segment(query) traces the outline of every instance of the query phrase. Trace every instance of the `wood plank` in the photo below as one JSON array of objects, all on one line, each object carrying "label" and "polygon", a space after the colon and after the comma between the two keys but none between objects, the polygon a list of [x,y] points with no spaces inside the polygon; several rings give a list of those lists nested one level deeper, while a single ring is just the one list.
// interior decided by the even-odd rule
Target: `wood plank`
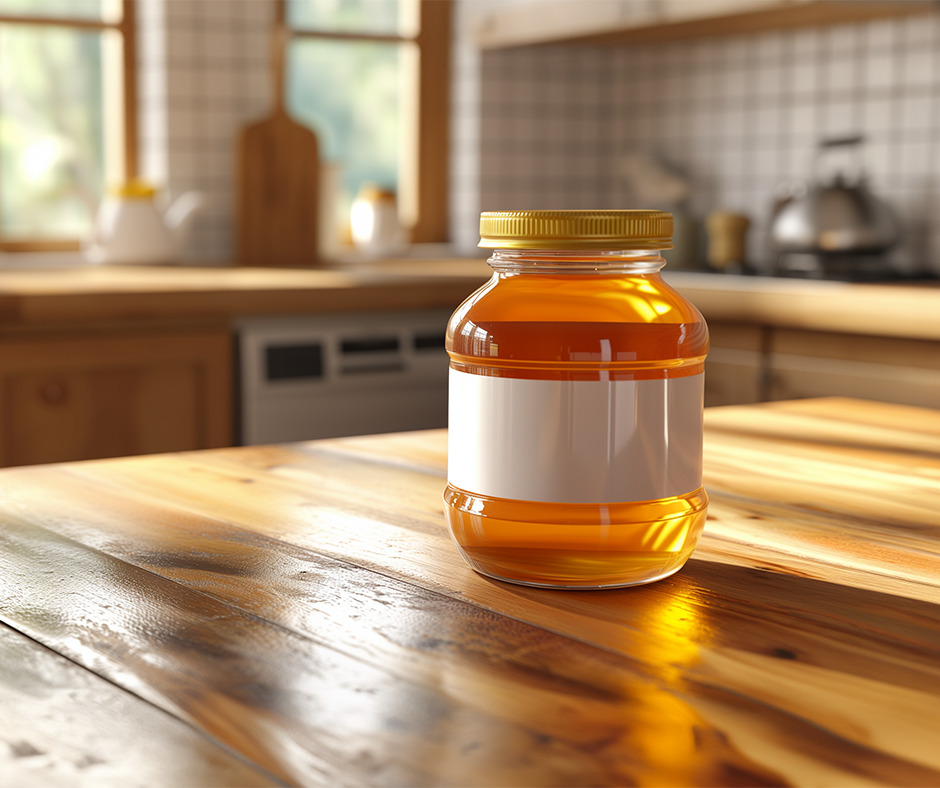
[{"label": "wood plank", "polygon": [[[329,686],[333,738],[346,732],[342,711],[354,702],[348,696],[393,685],[397,706],[453,706],[435,716],[458,717],[473,730],[473,759],[451,751],[452,742],[436,740],[424,756],[460,769],[423,776],[439,784],[487,784],[508,766],[489,762],[505,740],[517,744],[535,738],[552,742],[532,755],[550,763],[548,784],[569,784],[572,779],[615,785],[656,774],[687,784],[776,784],[778,779],[725,742],[738,736],[737,726],[713,729],[710,718],[747,717],[755,701],[783,727],[776,743],[782,753],[799,751],[808,775],[826,771],[834,748],[880,779],[927,785],[940,774],[922,766],[925,714],[931,714],[937,689],[936,654],[925,654],[913,671],[910,658],[917,635],[885,614],[877,620],[895,629],[878,640],[885,652],[870,675],[852,675],[861,663],[856,650],[872,651],[871,642],[843,625],[837,631],[850,637],[838,668],[814,663],[814,639],[831,640],[832,625],[858,612],[835,606],[807,639],[762,643],[754,652],[726,643],[699,656],[694,641],[717,621],[688,621],[691,605],[665,601],[649,586],[644,622],[618,621],[623,633],[648,632],[648,640],[627,645],[632,659],[626,663],[605,650],[592,649],[438,595],[416,595],[415,589],[382,577],[357,578],[361,570],[313,556],[286,555],[283,547],[243,538],[227,543],[232,552],[207,554],[205,547],[220,544],[205,530],[189,556],[162,554],[155,569],[209,578],[209,592],[218,594],[217,579],[233,590],[253,581],[257,565],[284,567],[280,572],[262,571],[266,581],[250,593],[255,617],[285,608],[308,633],[306,646],[291,647],[282,631],[250,622],[207,601],[174,592],[164,600],[153,580],[97,556],[78,555],[78,569],[92,572],[97,599],[76,592],[81,584],[58,583],[73,604],[58,612],[57,628],[69,623],[70,642],[65,644],[47,626],[38,634],[128,686],[144,685],[157,702],[184,705],[182,715],[236,747],[254,743],[246,755],[284,760],[285,753],[269,742],[301,727],[304,741],[323,741],[324,730],[292,716],[304,712],[290,704],[272,706],[270,698],[285,698],[302,686],[312,701]],[[757,611],[762,626],[786,630],[777,610],[780,586],[765,588],[746,575],[739,578],[737,616]],[[807,681],[814,685],[813,706],[831,715],[829,735],[788,718],[805,715],[804,703],[767,687],[766,672],[772,665],[777,678],[772,687]],[[387,730],[368,730],[370,746],[358,744],[357,756],[387,763],[399,779],[415,780],[417,764],[402,764]],[[894,706],[912,730],[873,730],[859,724],[856,715],[871,719],[889,685]],[[32,558],[62,544],[7,521],[4,538],[26,533]],[[237,690],[248,681],[264,691],[264,711],[279,712],[274,723]],[[392,725],[427,743],[430,733],[401,711]],[[147,638],[147,620],[168,623],[143,661],[136,656]],[[327,643],[391,674],[377,676],[360,664],[322,653]],[[657,757],[634,758],[661,739],[674,743]],[[535,779],[540,769],[527,761],[508,779]],[[742,703],[735,678],[747,667],[750,701]],[[300,781],[334,777],[319,764],[315,773],[281,775]],[[137,597],[132,608],[112,582],[95,582],[114,576]],[[459,772],[496,769],[482,781],[463,782]],[[274,649],[281,671],[257,663]],[[28,620],[14,600],[4,599],[4,610]],[[877,745],[839,744],[845,736],[874,740]],[[680,682],[675,674],[686,662],[699,665]],[[441,670],[449,676],[445,698],[439,698]],[[863,698],[846,711],[846,697],[861,691]],[[800,740],[809,734],[817,744],[808,754]],[[882,611],[874,596],[861,601],[868,609]],[[160,605],[172,604],[171,615],[156,616]],[[728,575],[718,574],[716,586],[728,589]],[[209,620],[211,627],[195,626],[194,618]],[[751,627],[734,630],[745,641]],[[145,611],[138,621],[129,611],[136,608]],[[210,686],[197,692],[189,680]],[[822,691],[839,679],[839,691]],[[676,763],[676,741],[685,757]],[[718,594],[709,605],[725,607]],[[120,614],[107,612],[122,602]],[[497,718],[476,720],[480,712]],[[269,599],[256,594],[269,587]],[[718,689],[723,681],[736,691]]]},{"label": "wood plank", "polygon": [[[209,556],[227,566],[244,561],[251,565],[275,566],[278,561],[276,552],[298,549],[313,556],[329,555],[334,547],[314,543],[305,549],[285,546],[280,540],[237,528],[233,524],[211,520],[206,514],[187,511],[155,496],[148,501],[138,493],[129,493],[118,486],[95,484],[80,473],[76,478],[60,478],[59,489],[71,500],[70,518],[64,525],[53,516],[40,519],[44,526],[99,549],[105,549],[127,561],[222,597],[231,603],[252,611],[266,610],[268,616],[280,606],[277,600],[302,598],[302,588],[294,585],[296,578],[291,576],[282,588],[285,579],[277,573],[266,575],[262,588],[238,588],[225,581],[245,575],[235,569],[218,569],[204,559]],[[616,631],[601,643],[605,648],[630,653],[624,646],[623,631]],[[167,544],[176,546],[173,554],[179,557],[183,571],[173,564],[153,559],[151,553],[165,557]],[[740,598],[723,600],[725,604],[745,607],[752,593],[742,589]],[[303,630],[304,626],[286,617],[278,620],[282,625]],[[638,632],[645,632],[649,627],[639,618],[631,627]],[[731,571],[707,567],[695,569],[697,574]],[[884,665],[871,671],[872,677],[883,675]],[[826,662],[827,657],[821,654],[814,657],[816,663]],[[451,549],[441,560],[454,559],[455,553]],[[346,555],[343,563],[353,563],[354,556]],[[424,533],[430,533],[432,528],[416,525]],[[833,662],[834,667],[842,662],[843,655]],[[153,522],[162,523],[159,529],[153,529]],[[618,614],[618,628],[625,622]],[[296,610],[287,612],[288,617],[295,614]]]},{"label": "wood plank", "polygon": [[743,784],[936,785],[940,780],[940,756],[932,740],[940,720],[940,543],[932,500],[940,477],[940,412],[836,400],[709,410],[705,465],[714,503],[702,545],[682,573],[649,587],[575,594],[508,586],[471,573],[450,543],[439,509],[446,453],[442,431],[4,471],[0,521],[0,614],[17,627],[190,723],[287,782],[450,784]]},{"label": "wood plank", "polygon": [[156,785],[191,786],[217,785],[236,786],[263,786],[279,784],[171,716],[0,623],[0,753],[0,784],[25,788],[84,785],[105,786]]},{"label": "wood plank", "polygon": [[[583,594],[508,587],[470,573],[451,546],[439,512],[444,453],[442,433],[391,436],[15,471],[6,509],[110,557],[138,584],[136,569],[211,596],[228,611],[218,620],[260,620],[249,641],[272,646],[269,625],[307,643],[302,652],[334,647],[353,660],[391,670],[400,697],[417,698],[494,735],[475,734],[478,754],[492,768],[501,743],[547,737],[564,750],[539,750],[545,770],[512,774],[568,776],[557,763],[593,746],[597,783],[640,781],[655,773],[688,784],[711,780],[730,784],[740,768],[748,785],[766,780],[834,784],[934,784],[940,777],[940,761],[929,739],[939,719],[940,653],[935,512],[917,497],[935,490],[940,413],[836,401],[709,411],[709,468],[714,487],[712,519],[696,557],[681,574],[647,588]],[[688,772],[669,772],[656,754],[661,744],[696,740],[729,742],[734,768],[717,776],[691,755]],[[841,464],[849,470],[842,497],[825,501],[776,499],[777,454],[793,473],[792,488],[841,489],[839,479],[817,480],[819,468]],[[478,769],[448,742],[431,738],[422,755],[449,766],[433,778],[446,783],[450,768]],[[877,510],[854,489],[876,457],[882,492],[906,483]],[[402,741],[372,732],[370,754],[386,761]],[[624,719],[642,719],[657,735],[645,738],[605,725]],[[592,683],[596,672],[625,691],[607,704],[585,704],[584,695],[609,697],[612,685]],[[36,495],[51,479],[69,508]],[[519,688],[519,669],[550,684]],[[611,743],[602,747],[587,720],[600,721]],[[307,682],[311,668],[292,662],[291,674]],[[562,732],[573,718],[586,739]],[[413,779],[419,766],[394,761]],[[514,630],[504,616],[535,626]],[[798,475],[803,460],[818,462]],[[587,672],[568,667],[569,657]],[[866,413],[876,426],[865,431]],[[242,729],[233,739],[252,738]]]},{"label": "wood plank", "polygon": [[[921,551],[935,550],[928,530],[935,516],[929,502],[936,495],[929,465],[911,473],[909,452],[928,452],[938,444],[931,412],[902,408],[881,410],[876,406],[835,401],[825,417],[806,419],[796,408],[709,409],[706,420],[723,428],[706,436],[706,483],[713,496],[712,516],[718,516],[726,506],[733,519],[742,500],[753,505],[789,485],[791,499],[782,499],[784,518],[798,517],[811,523],[829,517],[832,530],[843,529],[883,513],[893,528],[899,511],[912,518],[907,531],[920,534],[920,541],[909,548],[901,545],[879,557],[885,563],[880,574],[891,593],[936,595],[934,589],[922,586],[920,574],[914,572]],[[204,456],[199,477],[224,485],[225,499],[216,510],[220,515],[242,523],[265,523],[266,499],[240,496],[241,461],[266,472],[266,485],[299,504],[305,497],[293,483],[301,475],[312,473],[309,482],[332,512],[341,512],[335,523],[327,518],[305,517],[303,538],[344,545],[344,525],[380,529],[390,490],[406,490],[396,509],[423,523],[427,533],[442,533],[439,503],[446,459],[442,438],[436,454],[426,451],[422,460],[432,475],[412,478],[382,469],[383,458],[398,453],[384,448],[387,441],[404,442],[402,438],[366,438],[316,444],[317,458],[295,455],[306,450],[271,447],[231,462],[221,455]],[[192,504],[199,492],[184,480],[150,465],[147,469],[124,465],[115,479],[135,490],[157,489]],[[822,579],[835,570],[843,580],[854,573],[853,583],[871,582],[867,568],[854,565],[855,557],[837,552],[816,557],[814,573]],[[423,577],[435,563],[440,544],[434,540],[412,543],[395,558]],[[371,445],[375,492],[344,476],[343,452],[350,451],[358,458],[368,454]],[[768,525],[746,541],[749,547],[769,549],[767,556],[753,555],[754,562],[778,559],[778,532]],[[763,459],[768,443],[780,440],[796,454],[786,467],[785,480]],[[863,428],[866,413],[910,414],[909,428]],[[878,471],[883,475],[878,489],[871,489],[872,451],[892,449],[879,460]],[[375,548],[366,543],[356,547],[381,562],[386,533],[378,530]],[[297,538],[288,525],[272,525],[274,535],[288,539]],[[722,442],[738,441],[743,451],[721,450]],[[393,531],[386,536],[393,544],[408,540],[407,536]],[[837,444],[821,456],[819,441]],[[880,499],[880,487],[901,492]],[[844,489],[839,487],[843,465],[848,471]],[[700,551],[709,549],[708,533],[714,531],[714,524],[707,532]],[[810,546],[802,544],[794,556],[803,555]],[[889,531],[883,540],[890,543],[893,534]],[[146,478],[152,473],[159,477],[159,482]]]},{"label": "wood plank", "polygon": [[[750,411],[739,415],[745,424],[743,437],[733,430],[706,439],[706,485],[712,495],[711,520],[696,554],[725,561],[731,548],[745,565],[765,567],[797,560],[800,573],[917,598],[938,600],[937,586],[926,582],[934,571],[937,546],[933,538],[935,483],[929,467],[909,468],[926,448],[934,446],[929,421],[908,431],[858,428],[855,412],[847,406],[848,422],[836,418],[803,420],[780,412],[776,424],[769,416],[753,440],[746,433]],[[91,482],[119,485],[138,494],[161,497],[287,541],[316,546],[330,545],[334,555],[389,566],[411,578],[438,578],[443,587],[470,573],[454,553],[442,521],[440,495],[443,485],[445,454],[441,435],[436,455],[426,451],[420,461],[437,465],[419,476],[385,466],[385,441],[406,441],[407,438],[364,438],[315,444],[202,454],[192,468],[167,458],[149,458],[97,467]],[[887,530],[877,536],[884,547],[876,556],[878,573],[871,575],[872,562],[850,541],[835,542],[822,551],[812,540],[823,530],[833,533],[866,525],[877,535],[879,515],[886,517]],[[794,457],[779,469],[759,459],[779,433],[789,440]],[[834,441],[855,440],[862,445],[840,450],[838,444],[820,459],[821,447],[810,439],[795,441],[802,428],[824,433],[828,429]],[[868,440],[901,448],[880,458],[880,486],[872,489],[871,453],[863,443]],[[775,522],[780,517],[795,525],[787,533],[805,532],[806,537],[785,539]],[[721,529],[743,527],[746,537],[741,545]],[[734,422],[736,408],[708,410],[709,421],[724,412]],[[286,505],[293,514],[272,520],[269,512]],[[258,484],[244,481],[263,472],[264,485]],[[356,473],[367,473],[371,484],[364,487]],[[846,472],[845,489],[839,487],[837,475]],[[342,446],[349,446],[353,456],[344,457]],[[882,498],[881,488],[898,491]],[[722,449],[722,440],[732,442],[731,450]],[[367,459],[366,469],[351,460]],[[907,538],[895,538],[899,528]]]},{"label": "wood plank", "polygon": [[[313,596],[316,632],[306,636],[267,622],[258,611],[253,615],[31,525],[6,518],[1,531],[3,572],[18,576],[18,594],[0,588],[0,614],[33,636],[196,726],[287,782],[303,784],[566,785],[573,784],[622,785],[664,776],[677,783],[772,785],[780,779],[733,747],[647,671],[606,652],[467,605],[380,577],[364,582],[343,566],[306,562],[305,596]],[[871,756],[872,770],[926,781],[933,769],[876,753]],[[682,736],[684,757],[676,760],[674,748],[654,750],[662,735]],[[67,559],[73,574],[51,578]],[[788,735],[799,737],[799,722]],[[48,612],[36,611],[39,598]]]}]

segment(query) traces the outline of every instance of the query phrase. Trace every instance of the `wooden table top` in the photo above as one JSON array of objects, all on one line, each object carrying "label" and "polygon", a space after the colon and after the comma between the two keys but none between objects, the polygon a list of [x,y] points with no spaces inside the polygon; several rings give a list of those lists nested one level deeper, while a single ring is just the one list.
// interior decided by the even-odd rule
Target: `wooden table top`
[{"label": "wooden table top", "polygon": [[0,785],[79,785],[579,786],[666,785],[938,786],[940,774],[940,412],[841,399],[710,409],[706,416],[705,474],[712,501],[705,535],[690,563],[677,575],[650,586],[606,591],[554,591],[507,585],[478,576],[465,566],[450,542],[441,512],[446,436],[440,431],[8,469],[0,480]]}]

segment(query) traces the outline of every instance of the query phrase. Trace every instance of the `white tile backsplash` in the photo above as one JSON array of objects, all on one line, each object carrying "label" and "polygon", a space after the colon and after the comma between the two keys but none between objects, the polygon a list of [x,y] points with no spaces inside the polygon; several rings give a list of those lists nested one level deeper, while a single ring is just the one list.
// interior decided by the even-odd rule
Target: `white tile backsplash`
[{"label": "white tile backsplash", "polygon": [[932,131],[934,127],[934,111],[936,103],[934,96],[928,92],[907,93],[900,100],[900,124],[905,133],[913,139],[922,136],[916,132],[925,131]]},{"label": "white tile backsplash", "polygon": [[[940,273],[940,248],[934,227],[940,220],[940,16],[940,10],[907,19],[887,19],[815,29],[790,30],[659,44],[593,48],[591,68],[580,68],[569,59],[584,56],[577,48],[551,47],[482,52],[481,124],[500,132],[481,141],[480,209],[510,207],[539,207],[546,199],[538,175],[548,167],[566,186],[550,190],[556,208],[631,207],[617,171],[617,158],[633,152],[654,155],[693,177],[691,206],[703,215],[712,209],[738,209],[752,216],[752,257],[759,261],[765,251],[761,243],[776,186],[813,177],[814,151],[822,136],[866,135],[861,153],[872,184],[909,216],[906,254],[918,256],[911,264]],[[530,76],[551,71],[557,92],[585,122],[567,131],[580,134],[588,149],[554,148],[550,166],[528,135],[549,132],[556,141],[557,127],[493,126],[491,114],[510,104],[537,117],[547,109],[529,98],[535,88]],[[615,92],[615,98],[592,107],[584,88],[600,84]],[[454,222],[475,227],[476,217],[465,200],[466,216],[454,215]],[[489,85],[500,85],[500,104],[487,101]],[[553,59],[565,57],[566,68],[560,73],[549,68]],[[597,147],[593,166],[585,150]]]},{"label": "white tile backsplash", "polygon": [[900,83],[901,67],[903,60],[903,54],[899,51],[875,51],[865,59],[859,62],[864,70],[863,87],[874,92],[893,89]]},{"label": "white tile backsplash", "polygon": [[914,45],[906,51],[903,64],[903,85],[910,87],[928,87],[936,83],[936,66],[935,62],[937,55],[933,45]]},{"label": "white tile backsplash", "polygon": [[834,55],[854,54],[858,46],[859,32],[860,26],[850,25],[821,30],[821,32],[829,52]]},{"label": "white tile backsplash", "polygon": [[853,91],[859,81],[858,58],[851,55],[845,54],[830,58],[824,67],[823,74],[825,88],[831,94],[843,94]]},{"label": "white tile backsplash", "polygon": [[[457,0],[454,13],[451,106],[451,240],[464,251],[474,250],[481,209],[629,207],[629,195],[618,166],[621,157],[636,152],[654,155],[693,178],[690,206],[702,216],[716,208],[743,209],[753,216],[752,255],[760,257],[759,240],[776,185],[811,176],[814,147],[823,134],[865,133],[864,159],[873,185],[913,214],[910,246],[940,273],[940,88],[940,10],[916,17],[657,44],[600,47],[558,46],[479,51],[472,40],[474,26],[485,13],[511,0]],[[206,192],[213,207],[197,219],[191,258],[206,261],[232,257],[234,140],[238,127],[267,113],[271,104],[269,0],[141,0],[141,159],[145,174],[174,194],[192,187]]]},{"label": "white tile backsplash", "polygon": [[163,85],[154,84],[141,98],[141,157],[143,174],[171,196],[194,188],[208,197],[208,207],[195,218],[192,239],[186,258],[203,262],[232,260],[233,250],[233,176],[235,164],[235,140],[238,128],[265,113],[270,108],[270,27],[274,4],[267,0],[142,0],[146,35],[155,42],[140,50],[141,73],[154,68],[165,77]]},{"label": "white tile backsplash", "polygon": [[863,27],[862,36],[869,51],[893,50],[898,43],[900,43],[898,33],[901,28],[901,24],[897,22],[885,23],[875,22]]}]

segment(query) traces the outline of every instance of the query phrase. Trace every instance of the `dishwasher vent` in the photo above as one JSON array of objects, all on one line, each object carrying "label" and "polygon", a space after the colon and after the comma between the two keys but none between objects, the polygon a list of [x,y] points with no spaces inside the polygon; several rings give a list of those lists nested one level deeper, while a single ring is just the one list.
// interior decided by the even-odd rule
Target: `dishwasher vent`
[{"label": "dishwasher vent", "polygon": [[446,427],[448,358],[444,349],[445,329],[452,310],[410,311],[245,319],[238,322],[239,434],[243,445],[439,427]]}]

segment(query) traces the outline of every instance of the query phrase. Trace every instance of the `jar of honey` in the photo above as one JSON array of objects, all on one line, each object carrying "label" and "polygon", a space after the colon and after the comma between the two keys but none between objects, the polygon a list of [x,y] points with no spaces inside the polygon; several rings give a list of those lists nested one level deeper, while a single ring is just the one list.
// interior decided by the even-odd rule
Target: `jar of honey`
[{"label": "jar of honey", "polygon": [[646,583],[667,577],[682,567],[694,549],[706,518],[707,496],[702,484],[703,379],[709,332],[699,310],[661,279],[662,250],[671,248],[672,216],[661,211],[515,211],[483,213],[480,247],[492,249],[493,277],[457,308],[447,327],[446,347],[450,358],[448,478],[444,499],[447,522],[463,556],[475,570],[490,577],[525,585],[560,588],[608,588]]}]

